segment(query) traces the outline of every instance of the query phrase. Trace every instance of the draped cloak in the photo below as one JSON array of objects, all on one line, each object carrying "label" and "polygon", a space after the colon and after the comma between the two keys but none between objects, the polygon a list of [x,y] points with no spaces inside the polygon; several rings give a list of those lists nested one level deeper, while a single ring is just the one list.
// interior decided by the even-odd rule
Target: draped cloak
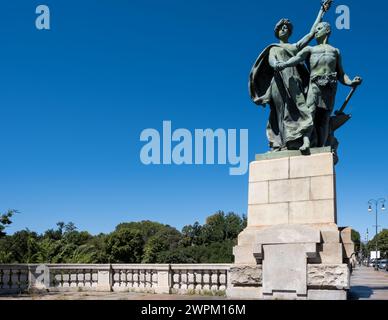
[{"label": "draped cloak", "polygon": [[289,149],[293,149],[292,142],[296,141],[306,135],[310,136],[313,130],[312,110],[306,105],[306,96],[309,84],[310,76],[309,71],[305,64],[300,64],[295,67],[287,68],[281,71],[276,71],[269,65],[269,57],[271,49],[276,50],[276,59],[280,62],[285,62],[296,55],[298,50],[295,45],[295,53],[279,44],[272,44],[265,49],[256,60],[252,68],[249,78],[249,91],[252,101],[259,97],[263,99],[263,105],[268,104],[270,107],[270,113],[266,131],[270,146],[272,150]]}]

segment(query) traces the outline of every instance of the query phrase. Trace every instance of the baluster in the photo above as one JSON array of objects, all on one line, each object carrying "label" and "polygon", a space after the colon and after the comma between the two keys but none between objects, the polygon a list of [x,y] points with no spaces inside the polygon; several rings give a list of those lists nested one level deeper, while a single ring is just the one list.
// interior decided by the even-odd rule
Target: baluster
[{"label": "baluster", "polygon": [[21,273],[20,278],[20,283],[21,287],[23,290],[27,288],[28,286],[28,272],[27,270],[23,270]]},{"label": "baluster", "polygon": [[180,288],[180,284],[181,280],[180,270],[176,270],[172,271],[173,273],[172,280],[173,278],[173,288],[178,290]]},{"label": "baluster", "polygon": [[83,269],[79,269],[78,271],[77,269],[77,287],[84,287],[84,271]]},{"label": "baluster", "polygon": [[126,269],[122,269],[120,273],[120,286],[124,288],[128,286],[127,281],[127,271]]},{"label": "baluster", "polygon": [[4,270],[5,278],[5,288],[8,289],[12,288],[12,284],[11,280],[12,274],[12,270],[8,269],[9,270]]},{"label": "baluster", "polygon": [[209,275],[210,271],[208,270],[204,270],[203,277],[203,290],[210,290],[210,273]]},{"label": "baluster", "polygon": [[64,287],[64,274],[63,270],[60,270],[60,287]]},{"label": "baluster", "polygon": [[3,269],[0,269],[0,289],[3,289],[4,284],[3,277],[4,274]]},{"label": "baluster", "polygon": [[211,290],[213,291],[217,291],[218,289],[218,274],[217,270],[212,270],[211,275]]},{"label": "baluster", "polygon": [[153,271],[149,270],[145,270],[145,286],[146,288],[150,288],[151,286],[151,272]]},{"label": "baluster", "polygon": [[92,282],[91,277],[92,279],[91,270],[89,269],[85,269],[84,280],[84,286],[89,288],[92,287]]},{"label": "baluster", "polygon": [[152,282],[151,286],[154,288],[156,288],[158,284],[158,273],[156,270],[152,272]]},{"label": "baluster", "polygon": [[55,270],[50,271],[50,279],[51,283],[50,285],[54,287],[61,287],[62,285],[62,272],[54,269]]},{"label": "baluster", "polygon": [[139,286],[142,288],[145,288],[145,270],[141,270],[140,273],[140,282]]},{"label": "baluster", "polygon": [[69,270],[70,274],[70,287],[76,287],[77,285],[77,271],[73,269],[74,270]]},{"label": "baluster", "polygon": [[120,286],[120,277],[119,270],[117,269],[112,269],[112,281],[113,279],[112,287],[115,288]]},{"label": "baluster", "polygon": [[220,282],[219,290],[223,290],[222,291],[226,290],[227,282],[227,275],[226,270],[225,270],[221,272],[219,276],[219,284]]},{"label": "baluster", "polygon": [[191,290],[195,290],[195,280],[194,271],[192,270],[188,270],[187,273],[187,285],[188,283],[187,289]]},{"label": "baluster", "polygon": [[128,271],[127,269],[127,286],[131,288],[135,287],[134,286],[134,283],[133,270],[129,269]]},{"label": "baluster", "polygon": [[63,270],[63,287],[65,288],[70,287],[70,275],[68,271],[69,270]]},{"label": "baluster", "polygon": [[98,283],[98,270],[93,270],[92,275],[92,287],[97,287]]},{"label": "baluster", "polygon": [[17,269],[15,273],[13,287],[19,290],[21,289],[21,280],[20,282],[21,269]]},{"label": "baluster", "polygon": [[134,288],[138,288],[139,286],[139,272],[138,270],[134,270],[133,273],[133,282],[134,280],[133,284]]},{"label": "baluster", "polygon": [[198,270],[194,272],[195,278],[195,282],[194,284],[195,290],[200,291],[202,290],[202,271],[200,270]]},{"label": "baluster", "polygon": [[182,270],[180,271],[181,273],[181,289],[185,290],[189,289],[189,275],[187,270]]}]

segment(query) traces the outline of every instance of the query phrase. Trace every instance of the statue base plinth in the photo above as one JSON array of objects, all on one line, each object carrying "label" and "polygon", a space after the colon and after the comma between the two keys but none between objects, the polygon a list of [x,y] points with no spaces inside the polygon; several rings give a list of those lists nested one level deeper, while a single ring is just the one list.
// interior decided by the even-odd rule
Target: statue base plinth
[{"label": "statue base plinth", "polygon": [[230,271],[227,295],[232,298],[267,299],[346,299],[350,283],[349,259],[354,251],[350,228],[337,228],[334,160],[333,155],[327,148],[311,149],[311,155],[305,156],[298,154],[299,151],[288,151],[269,153],[257,156],[255,161],[250,164],[248,207],[248,227],[238,236],[238,245],[234,248],[235,264]]}]

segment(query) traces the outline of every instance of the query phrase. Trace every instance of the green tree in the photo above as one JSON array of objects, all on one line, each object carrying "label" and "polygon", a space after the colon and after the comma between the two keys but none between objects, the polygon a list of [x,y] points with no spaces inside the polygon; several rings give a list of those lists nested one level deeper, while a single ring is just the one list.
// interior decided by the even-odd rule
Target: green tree
[{"label": "green tree", "polygon": [[170,226],[150,221],[120,223],[113,233],[107,234],[92,235],[86,231],[79,231],[74,223],[57,222],[57,228],[47,230],[40,235],[27,229],[9,235],[5,235],[4,228],[11,223],[11,218],[15,211],[10,211],[0,216],[1,233],[0,242],[0,263],[119,263],[225,263],[233,261],[232,247],[236,244],[238,234],[246,227],[246,217],[238,215],[232,212],[225,214],[222,210],[206,218],[206,222],[203,226],[196,222],[192,225],[185,226],[181,232]]},{"label": "green tree", "polygon": [[115,230],[118,231],[125,229],[139,231],[141,234],[145,243],[152,237],[156,235],[158,233],[167,229],[173,228],[171,226],[162,224],[157,222],[154,222],[147,220],[139,222],[131,222],[121,223],[117,225]]},{"label": "green tree", "polygon": [[[383,229],[379,234],[378,232],[377,239],[378,245],[378,249],[380,252],[381,257],[387,257],[388,255],[388,229]],[[375,237],[373,239],[368,242],[367,247],[368,251],[375,251],[376,249],[376,234]]]},{"label": "green tree", "polygon": [[361,237],[359,232],[355,230],[352,229],[351,232],[351,239],[354,243],[355,247],[355,252],[359,252],[361,247]]},{"label": "green tree", "polygon": [[182,230],[184,244],[193,245],[199,245],[236,239],[238,235],[246,226],[246,217],[241,217],[235,213],[231,212],[225,215],[224,211],[219,211],[206,218],[206,222],[202,227],[197,223],[192,226],[192,225],[185,226]]},{"label": "green tree", "polygon": [[194,225],[187,225],[182,228],[182,234],[181,245],[184,246],[200,245],[203,243],[202,230],[202,226],[197,222],[195,222]]},{"label": "green tree", "polygon": [[35,232],[31,232],[31,231],[28,229],[16,232],[11,236],[7,236],[4,244],[3,251],[10,253],[8,257],[10,263],[33,263],[35,262],[34,258],[37,253],[39,249],[38,242],[38,236]]},{"label": "green tree", "polygon": [[6,234],[4,231],[6,227],[12,223],[11,219],[13,215],[17,213],[17,211],[15,210],[8,210],[6,213],[2,214],[0,214],[0,238],[2,238],[6,236]]},{"label": "green tree", "polygon": [[158,254],[164,251],[168,251],[173,250],[178,247],[181,239],[181,234],[174,228],[167,226],[150,238],[148,240],[144,247],[144,253],[142,263],[164,263],[164,261],[161,261]]},{"label": "green tree", "polygon": [[131,230],[126,228],[122,228],[110,234],[107,241],[107,255],[109,262],[116,263],[140,263],[142,258],[144,242],[141,232],[137,230]]}]

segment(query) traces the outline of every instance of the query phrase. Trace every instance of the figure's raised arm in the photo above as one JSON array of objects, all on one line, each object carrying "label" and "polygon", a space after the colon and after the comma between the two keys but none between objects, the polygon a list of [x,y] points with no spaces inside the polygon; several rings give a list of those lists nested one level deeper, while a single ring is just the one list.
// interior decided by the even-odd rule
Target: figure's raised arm
[{"label": "figure's raised arm", "polygon": [[301,50],[307,46],[312,40],[314,38],[315,30],[317,26],[322,20],[324,15],[330,8],[333,0],[326,0],[322,3],[321,8],[315,21],[309,33],[296,43],[296,47],[300,50]]}]

